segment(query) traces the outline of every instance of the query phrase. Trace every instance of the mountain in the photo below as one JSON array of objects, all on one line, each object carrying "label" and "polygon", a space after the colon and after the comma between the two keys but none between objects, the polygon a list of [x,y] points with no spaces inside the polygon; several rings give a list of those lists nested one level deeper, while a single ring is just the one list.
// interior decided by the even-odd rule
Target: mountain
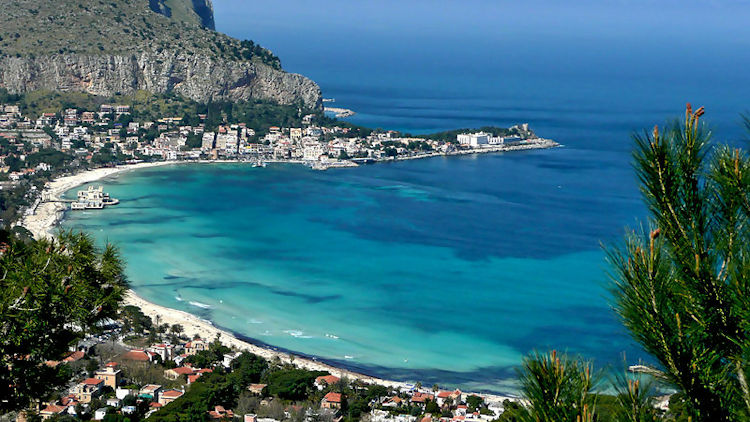
[{"label": "mountain", "polygon": [[303,76],[284,72],[277,57],[252,41],[235,39],[214,31],[211,0],[96,0],[88,1],[58,0],[0,0],[0,87],[14,93],[42,90],[78,91],[105,96],[130,93],[141,90],[157,93],[172,92],[200,102],[223,100],[264,100],[284,104],[296,104],[315,109],[321,109],[321,93],[317,84]]},{"label": "mountain", "polygon": [[210,29],[215,29],[213,10],[213,6],[211,0],[149,0],[149,7],[154,11],[175,19],[199,24],[204,27]]}]

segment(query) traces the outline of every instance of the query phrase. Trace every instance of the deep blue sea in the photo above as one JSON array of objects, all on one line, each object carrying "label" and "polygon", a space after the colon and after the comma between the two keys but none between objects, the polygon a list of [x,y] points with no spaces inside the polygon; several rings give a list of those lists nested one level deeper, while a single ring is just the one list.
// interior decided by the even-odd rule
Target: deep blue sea
[{"label": "deep blue sea", "polygon": [[156,303],[192,312],[223,327],[274,346],[317,357],[378,376],[499,392],[512,391],[516,365],[529,350],[554,348],[592,357],[599,367],[620,364],[623,351],[631,362],[644,357],[621,327],[609,306],[607,268],[601,246],[620,242],[627,226],[638,227],[645,214],[631,166],[632,133],[682,115],[686,101],[705,106],[717,140],[744,143],[739,113],[750,108],[749,29],[738,17],[748,12],[746,2],[714,2],[669,8],[650,1],[586,3],[587,11],[536,1],[521,5],[475,0],[463,2],[331,2],[215,0],[218,29],[237,37],[254,39],[278,54],[287,69],[311,76],[337,105],[358,111],[352,123],[415,132],[528,122],[539,135],[560,141],[565,147],[543,151],[420,160],[321,172],[287,164],[255,169],[240,165],[182,165],[128,173],[105,181],[106,190],[123,202],[102,212],[73,213],[65,224],[118,244],[128,262],[128,274],[135,291]]}]

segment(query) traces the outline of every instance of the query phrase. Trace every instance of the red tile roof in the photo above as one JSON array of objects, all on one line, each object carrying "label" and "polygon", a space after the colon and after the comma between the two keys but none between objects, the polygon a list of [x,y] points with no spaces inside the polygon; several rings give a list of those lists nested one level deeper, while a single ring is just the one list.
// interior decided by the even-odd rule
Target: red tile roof
[{"label": "red tile roof", "polygon": [[195,373],[195,369],[188,367],[185,366],[181,367],[173,368],[172,371],[173,371],[179,375],[191,375]]},{"label": "red tile roof", "polygon": [[324,401],[331,403],[341,403],[342,399],[342,395],[340,393],[330,392],[324,397]]},{"label": "red tile roof", "polygon": [[145,352],[142,350],[131,350],[122,356],[122,359],[126,360],[143,361],[149,361],[149,355]]},{"label": "red tile roof", "polygon": [[95,378],[88,378],[82,382],[86,385],[98,385],[104,383],[104,380]]},{"label": "red tile roof", "polygon": [[67,409],[67,406],[56,405],[54,404],[50,404],[41,411],[42,412],[44,413],[57,414],[61,413]]},{"label": "red tile roof", "polygon": [[180,397],[184,394],[182,391],[176,390],[172,389],[174,390],[167,390],[162,392],[161,395],[163,397],[172,398],[176,398]]},{"label": "red tile roof", "polygon": [[332,385],[340,381],[340,378],[333,375],[328,375],[326,376],[320,376],[316,378],[316,383],[320,384],[324,383],[328,385]]},{"label": "red tile roof", "polygon": [[85,357],[85,353],[82,351],[77,351],[70,353],[67,357],[62,360],[65,362],[74,362],[79,360]]},{"label": "red tile roof", "polygon": [[428,400],[434,400],[434,396],[431,394],[423,393],[419,392],[415,392],[412,396],[411,401],[414,402],[422,403],[427,401]]}]

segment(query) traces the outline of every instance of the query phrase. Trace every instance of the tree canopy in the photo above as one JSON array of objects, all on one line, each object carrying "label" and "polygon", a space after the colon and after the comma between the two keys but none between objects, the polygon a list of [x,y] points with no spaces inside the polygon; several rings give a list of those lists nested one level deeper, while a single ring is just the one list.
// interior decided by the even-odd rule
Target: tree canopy
[{"label": "tree canopy", "polygon": [[120,302],[128,284],[123,272],[123,263],[116,248],[110,245],[98,250],[91,238],[81,233],[61,232],[54,240],[22,241],[3,231],[0,236],[0,310],[0,411],[20,409],[41,398],[53,387],[63,385],[68,379],[64,366],[52,367],[44,362],[61,360],[69,347],[86,333],[96,329],[98,323],[117,315]]}]

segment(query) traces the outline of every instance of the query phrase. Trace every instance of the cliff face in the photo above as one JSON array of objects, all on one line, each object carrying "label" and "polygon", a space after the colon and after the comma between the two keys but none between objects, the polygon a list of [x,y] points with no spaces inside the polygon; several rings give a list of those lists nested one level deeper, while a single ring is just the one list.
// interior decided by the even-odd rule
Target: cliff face
[{"label": "cliff face", "polygon": [[224,61],[214,57],[163,52],[159,53],[145,52],[138,55],[56,55],[29,57],[0,57],[0,85],[12,92],[26,92],[40,90],[82,91],[96,95],[109,96],[118,93],[126,94],[141,90],[159,93],[173,92],[200,102],[215,100],[244,100],[259,99],[285,104],[303,103],[307,107],[317,109],[321,107],[321,93],[317,84],[301,75],[287,73],[257,61]]},{"label": "cliff face", "polygon": [[312,81],[302,76],[283,72],[279,59],[268,50],[248,40],[238,40],[210,29],[213,25],[212,0],[115,0],[82,2],[74,0],[15,0],[3,3],[3,11],[0,15],[0,86],[15,94],[42,89],[85,92],[105,96],[142,90],[158,93],[174,92],[200,102],[216,100],[265,100],[285,104],[301,103],[310,108],[321,109],[321,95],[319,87]]}]

